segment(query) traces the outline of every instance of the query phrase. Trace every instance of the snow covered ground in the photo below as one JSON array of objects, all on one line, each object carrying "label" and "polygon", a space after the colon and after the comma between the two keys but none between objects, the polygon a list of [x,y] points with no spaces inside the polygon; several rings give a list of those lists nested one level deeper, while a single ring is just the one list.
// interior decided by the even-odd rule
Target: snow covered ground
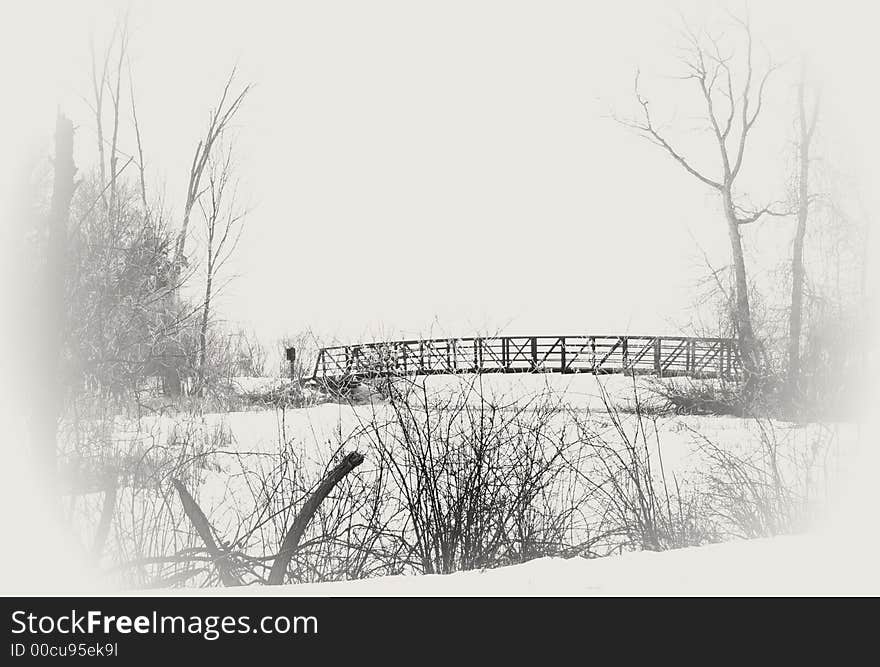
[{"label": "snow covered ground", "polygon": [[879,595],[880,591],[880,569],[876,565],[875,551],[861,549],[852,541],[842,543],[827,533],[734,542],[660,552],[639,552],[594,559],[541,558],[524,564],[481,571],[460,572],[448,575],[399,576],[330,583],[222,589],[188,589],[166,590],[160,594],[205,595],[366,596],[576,596],[603,595]]},{"label": "snow covered ground", "polygon": [[[735,542],[661,552],[640,552],[595,559],[540,558],[521,565],[446,575],[401,576],[328,583],[230,589],[175,589],[174,594],[250,595],[261,594],[340,596],[359,595],[467,595],[798,594],[878,594],[876,495],[872,471],[878,469],[876,448],[865,448],[865,429],[855,424],[823,424],[804,427],[777,423],[781,437],[808,442],[819,429],[839,431],[841,446],[862,459],[847,466],[854,473],[846,495],[833,504],[828,520],[807,535]],[[322,466],[337,442],[388,407],[380,404],[355,406],[327,404],[296,410],[267,410],[193,416],[187,418],[149,417],[134,423],[121,421],[114,427],[122,447],[164,448],[185,433],[208,442],[218,431],[227,433],[219,459],[246,465],[277,454],[281,438],[302,444],[307,461]],[[484,394],[506,400],[526,399],[547,388],[565,392],[565,400],[594,420],[600,429],[607,421],[600,384],[620,403],[632,395],[632,377],[552,376],[522,376],[484,376]],[[17,573],[16,580],[4,583],[0,591],[108,592],[107,584],[67,558],[62,566],[48,554],[74,551],[58,532],[38,530],[29,539],[35,550],[9,570]],[[695,434],[701,434],[722,445],[734,449],[748,446],[758,438],[761,427],[753,421],[729,417],[663,417],[658,420],[658,432],[667,473],[685,474],[698,463],[694,456]],[[235,490],[225,469],[205,469],[200,486],[192,491],[220,531]],[[428,382],[437,393],[459,391],[462,378],[434,378]],[[18,484],[10,498],[23,507],[28,490]],[[30,519],[16,523],[20,532],[43,524]],[[860,432],[861,450],[852,449]]]},{"label": "snow covered ground", "polygon": [[[314,477],[324,470],[331,455],[345,442],[347,450],[365,441],[354,436],[369,423],[386,421],[391,415],[387,402],[380,399],[366,404],[325,403],[306,408],[279,410],[267,409],[197,415],[168,415],[130,420],[118,419],[113,431],[118,447],[140,452],[185,442],[194,452],[217,451],[209,458],[216,465],[203,470],[198,488],[191,490],[213,521],[225,512],[237,490],[230,474],[247,467],[253,471],[270,465],[284,442],[293,448]],[[474,382],[480,383],[470,400],[478,400],[479,395],[499,405],[523,404],[546,395],[588,418],[597,435],[614,440],[617,436],[604,401],[627,410],[633,406],[635,390],[644,406],[658,401],[649,388],[652,378],[640,377],[544,374],[499,375],[487,374],[476,379],[472,376],[433,376],[425,383],[432,401],[461,394]],[[666,475],[684,478],[699,467],[698,445],[705,439],[733,452],[747,452],[766,435],[766,423],[729,416],[659,416],[648,437],[652,456],[661,456]],[[846,456],[856,435],[855,425],[846,423],[799,426],[775,421],[773,437],[790,446],[804,450],[830,429],[842,444],[839,454]],[[622,411],[619,418],[630,432],[635,429],[635,416]],[[271,384],[271,379],[239,380],[246,385]]]}]

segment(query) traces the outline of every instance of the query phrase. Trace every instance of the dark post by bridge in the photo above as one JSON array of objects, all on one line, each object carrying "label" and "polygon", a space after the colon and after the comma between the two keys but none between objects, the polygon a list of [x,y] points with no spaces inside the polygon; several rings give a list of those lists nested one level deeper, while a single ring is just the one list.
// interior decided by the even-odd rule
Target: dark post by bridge
[{"label": "dark post by bridge", "polygon": [[293,347],[287,347],[286,350],[286,358],[290,366],[291,373],[291,377],[295,377],[295,372],[294,372],[296,357],[296,349]]},{"label": "dark post by bridge", "polygon": [[[735,379],[740,376],[741,366],[736,340],[729,338],[614,335],[578,336],[509,336],[407,340],[361,343],[352,345],[320,348],[311,380],[352,380],[398,376],[475,373],[530,373],[651,374],[661,377],[680,376]],[[287,357],[292,366],[295,359],[295,349],[287,348]]]}]

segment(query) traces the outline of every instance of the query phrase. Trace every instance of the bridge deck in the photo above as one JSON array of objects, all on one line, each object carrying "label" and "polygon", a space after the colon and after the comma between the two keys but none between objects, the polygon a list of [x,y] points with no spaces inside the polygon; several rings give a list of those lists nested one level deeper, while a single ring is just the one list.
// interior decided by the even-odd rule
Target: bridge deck
[{"label": "bridge deck", "polygon": [[728,338],[610,335],[604,336],[576,335],[572,336],[510,336],[408,340],[363,343],[354,345],[326,347],[319,350],[313,376],[314,380],[371,378],[392,376],[473,373],[607,373],[643,373],[664,376],[714,377],[733,378],[738,376],[741,368],[735,340]]}]

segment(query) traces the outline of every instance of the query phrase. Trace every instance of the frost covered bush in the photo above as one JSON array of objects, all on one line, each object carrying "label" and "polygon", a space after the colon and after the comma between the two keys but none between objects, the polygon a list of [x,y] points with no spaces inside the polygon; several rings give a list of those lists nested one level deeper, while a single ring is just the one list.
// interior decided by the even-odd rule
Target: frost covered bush
[{"label": "frost covered bush", "polygon": [[424,384],[391,385],[386,428],[374,423],[363,431],[378,466],[389,478],[395,492],[391,502],[404,514],[406,539],[423,573],[442,573],[521,562],[540,556],[568,554],[590,548],[591,532],[580,510],[586,491],[569,463],[581,457],[581,444],[560,421],[561,412],[558,401],[550,394],[526,401],[503,403],[487,399],[480,390],[477,377],[461,382],[461,392],[443,396],[430,395]]}]

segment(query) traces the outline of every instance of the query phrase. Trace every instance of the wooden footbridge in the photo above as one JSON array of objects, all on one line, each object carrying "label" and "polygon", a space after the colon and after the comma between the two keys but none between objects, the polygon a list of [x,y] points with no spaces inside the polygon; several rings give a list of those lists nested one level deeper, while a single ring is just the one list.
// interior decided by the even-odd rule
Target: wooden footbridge
[{"label": "wooden footbridge", "polygon": [[[509,336],[428,339],[375,342],[320,348],[311,380],[318,381],[358,380],[381,377],[473,373],[526,373],[653,374],[659,376],[688,376],[698,378],[735,378],[740,375],[741,367],[736,340],[729,338],[618,335],[594,336],[576,335],[572,336]],[[293,363],[297,351],[288,347],[287,358]]]}]

